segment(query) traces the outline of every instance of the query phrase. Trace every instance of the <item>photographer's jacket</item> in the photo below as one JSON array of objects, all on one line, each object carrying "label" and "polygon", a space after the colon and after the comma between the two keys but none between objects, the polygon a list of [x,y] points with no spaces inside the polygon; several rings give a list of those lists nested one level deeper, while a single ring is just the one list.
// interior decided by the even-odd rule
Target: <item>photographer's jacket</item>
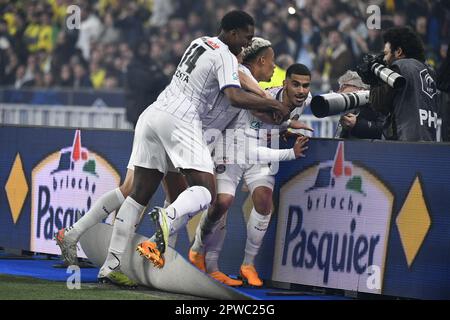
[{"label": "photographer's jacket", "polygon": [[424,64],[414,59],[398,59],[389,67],[406,78],[406,84],[402,89],[395,90],[387,85],[376,87],[371,90],[370,99],[373,108],[387,115],[388,115],[383,131],[384,138],[389,140],[412,141],[436,141],[437,109],[437,91],[434,72]]}]

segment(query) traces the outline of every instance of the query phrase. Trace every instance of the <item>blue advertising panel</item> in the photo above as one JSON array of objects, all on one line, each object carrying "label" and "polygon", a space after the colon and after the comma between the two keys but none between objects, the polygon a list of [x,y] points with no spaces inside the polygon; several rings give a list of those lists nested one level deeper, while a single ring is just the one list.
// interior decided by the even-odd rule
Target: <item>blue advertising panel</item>
[{"label": "blue advertising panel", "polygon": [[[443,144],[348,141],[328,139],[310,139],[306,158],[280,163],[275,190],[275,211],[256,262],[256,266],[262,278],[291,283],[413,298],[450,298],[450,165],[450,145]],[[0,126],[0,246],[59,255],[59,250],[51,238],[57,229],[73,224],[104,193],[117,187],[124,178],[133,140],[132,131],[60,129],[56,128]],[[219,264],[225,273],[237,274],[244,255],[246,236],[246,225],[252,206],[250,195],[239,186],[235,201],[228,214],[227,235]],[[200,216],[196,216],[178,235],[177,250],[186,257]],[[145,216],[137,232],[151,236],[153,229],[150,220]],[[161,187],[151,201],[150,206],[163,204],[164,193]]]},{"label": "blue advertising panel", "polygon": [[450,185],[450,165],[450,145],[440,144],[355,141],[344,141],[321,139],[310,141],[306,159],[281,164],[277,178],[278,220],[272,278],[278,281],[406,297],[425,298],[450,298]]}]

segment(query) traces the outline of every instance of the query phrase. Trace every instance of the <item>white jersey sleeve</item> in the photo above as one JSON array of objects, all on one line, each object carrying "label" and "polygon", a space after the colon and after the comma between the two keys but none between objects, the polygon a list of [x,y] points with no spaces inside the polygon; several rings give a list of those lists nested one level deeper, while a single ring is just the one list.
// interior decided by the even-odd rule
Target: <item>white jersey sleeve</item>
[{"label": "white jersey sleeve", "polygon": [[216,73],[219,84],[220,91],[222,91],[228,87],[236,87],[240,88],[241,86],[239,81],[238,70],[238,62],[236,57],[229,51],[227,52],[221,52],[217,55],[216,60]]}]

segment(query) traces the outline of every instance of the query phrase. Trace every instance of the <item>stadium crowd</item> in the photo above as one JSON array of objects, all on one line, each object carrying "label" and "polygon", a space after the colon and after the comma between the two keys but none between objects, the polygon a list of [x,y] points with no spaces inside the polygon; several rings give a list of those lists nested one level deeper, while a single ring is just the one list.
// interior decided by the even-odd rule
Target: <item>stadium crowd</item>
[{"label": "stadium crowd", "polygon": [[[1,0],[0,5],[0,84],[17,87],[43,87],[113,89],[127,87],[127,79],[141,79],[143,70],[156,77],[158,85],[167,83],[188,43],[201,35],[215,35],[221,17],[228,11],[236,8],[245,10],[254,16],[257,24],[255,34],[270,40],[275,51],[278,65],[284,69],[293,62],[301,62],[312,70],[312,92],[328,90],[337,84],[337,78],[346,71],[355,67],[364,53],[382,51],[381,30],[369,30],[365,25],[369,15],[366,11],[368,4],[354,0],[299,0],[295,1],[279,0],[264,1],[258,0],[139,0],[135,1],[117,0],[70,0],[10,1]],[[381,7],[381,29],[391,26],[410,25],[419,33],[426,46],[427,62],[436,69],[445,57],[450,36],[450,15],[446,1],[398,0],[374,0],[369,2]],[[68,16],[66,8],[75,3],[80,8],[81,20],[79,28],[69,29],[66,22]]]}]

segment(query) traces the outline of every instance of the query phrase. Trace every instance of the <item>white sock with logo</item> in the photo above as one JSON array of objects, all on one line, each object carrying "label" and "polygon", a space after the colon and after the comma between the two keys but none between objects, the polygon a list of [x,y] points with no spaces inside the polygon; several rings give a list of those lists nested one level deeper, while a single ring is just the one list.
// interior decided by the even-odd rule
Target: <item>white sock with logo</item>
[{"label": "white sock with logo", "polygon": [[127,197],[120,209],[115,220],[107,258],[104,264],[107,267],[112,270],[117,269],[120,265],[121,257],[129,243],[130,238],[136,227],[136,225],[139,221],[140,215],[145,208],[130,197]]},{"label": "white sock with logo", "polygon": [[121,192],[119,187],[104,194],[99,198],[85,215],[72,226],[66,229],[65,238],[71,241],[77,242],[84,232],[96,224],[99,223],[107,217],[110,213],[119,209],[125,199]]},{"label": "white sock with logo", "polygon": [[211,194],[208,189],[202,186],[192,186],[183,191],[172,204],[167,207],[166,209],[168,217],[169,227],[170,228],[174,220],[179,219],[186,215],[193,217],[198,213],[208,208],[210,204],[211,200]]},{"label": "white sock with logo", "polygon": [[248,265],[254,265],[254,260],[257,255],[270,221],[271,214],[267,215],[261,215],[253,208],[250,215],[247,225],[247,237],[245,250],[245,254],[243,264]]},{"label": "white sock with logo", "polygon": [[221,251],[223,247],[224,241],[226,234],[226,221],[227,211],[224,216],[220,219],[219,223],[213,233],[212,237],[211,237],[207,247],[205,258],[206,270],[208,274],[214,272],[219,271],[218,261]]}]

